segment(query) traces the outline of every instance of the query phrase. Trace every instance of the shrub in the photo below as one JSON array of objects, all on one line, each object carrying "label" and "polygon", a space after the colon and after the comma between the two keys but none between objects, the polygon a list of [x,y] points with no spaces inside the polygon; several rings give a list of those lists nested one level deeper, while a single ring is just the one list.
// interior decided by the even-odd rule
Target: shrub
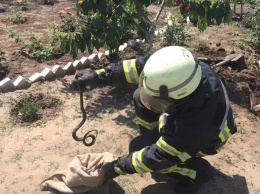
[{"label": "shrub", "polygon": [[185,28],[185,26],[183,22],[182,23],[182,18],[180,15],[176,14],[175,15],[177,16],[171,16],[167,18],[166,19],[166,24],[165,31],[162,36],[161,39],[162,43],[164,46],[177,45],[183,45],[186,40],[189,39],[189,36]]},{"label": "shrub", "polygon": [[31,37],[27,40],[23,39],[20,34],[17,33],[17,30],[14,30],[10,28],[7,28],[7,33],[9,34],[9,38],[14,38],[16,43],[20,44],[22,46],[21,50],[28,53],[28,54],[38,62],[41,62],[52,59],[55,55],[59,55],[63,53],[55,53],[56,49],[56,45],[59,40],[59,36],[60,32],[59,32],[57,24],[54,22],[50,22],[49,24],[49,28],[52,33],[49,37],[48,42],[44,43],[41,37],[36,37],[35,33],[32,30],[28,29],[27,30],[30,36]]},{"label": "shrub", "polygon": [[259,53],[260,49],[260,16],[258,12],[251,8],[250,7],[246,16],[243,20],[243,22],[246,28],[250,29],[251,33],[250,37],[251,41],[252,42],[254,47],[258,50]]}]

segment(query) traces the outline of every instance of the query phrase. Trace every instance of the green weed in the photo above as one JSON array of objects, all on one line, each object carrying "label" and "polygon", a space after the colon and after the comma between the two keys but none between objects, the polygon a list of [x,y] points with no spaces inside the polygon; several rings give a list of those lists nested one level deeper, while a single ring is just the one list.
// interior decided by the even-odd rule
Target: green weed
[{"label": "green weed", "polygon": [[250,51],[250,49],[248,45],[248,43],[247,45],[244,41],[238,40],[235,42],[235,46],[241,50],[246,51]]},{"label": "green weed", "polygon": [[52,5],[54,4],[55,0],[42,0],[42,2],[43,4]]},{"label": "green weed", "polygon": [[0,159],[3,152],[4,152],[4,148],[1,147],[0,150]]},{"label": "green weed", "polygon": [[58,162],[52,161],[48,163],[48,167],[47,172],[54,171],[55,171],[59,168],[60,164],[59,166]]},{"label": "green weed", "polygon": [[[30,29],[26,29],[29,34],[29,39],[25,39],[21,37],[21,35],[17,33],[17,30],[14,30],[10,28],[7,28],[6,32],[8,33],[9,37],[10,38],[14,38],[16,43],[20,45],[21,45],[21,49],[22,51],[27,53],[33,57],[37,62],[41,62],[52,59],[55,55],[56,55],[55,50],[59,50],[57,48],[56,49],[59,38],[60,33],[58,29],[58,25],[54,22],[50,22],[49,25],[49,30],[52,32],[46,44],[41,37],[36,37],[35,33]],[[63,54],[61,53],[57,53],[58,55]]]},{"label": "green weed", "polygon": [[122,145],[118,145],[120,146],[115,147],[115,153],[118,155],[122,155],[122,154],[124,151],[124,149]]},{"label": "green weed", "polygon": [[258,12],[250,7],[248,10],[247,16],[243,19],[243,23],[245,27],[249,29],[251,32],[251,34],[249,35],[251,39],[251,42],[255,48],[259,51],[260,49],[260,15],[256,13]]},{"label": "green weed", "polygon": [[37,114],[41,107],[36,103],[29,101],[31,100],[25,99],[22,106],[19,111],[21,119],[26,122],[32,122],[37,120],[38,118],[38,114]]},{"label": "green weed", "polygon": [[9,10],[10,12],[10,16],[7,18],[14,24],[21,24],[26,22],[26,19],[22,17],[23,12],[27,10],[28,9],[27,0],[17,0],[15,4],[13,5],[15,6],[10,6]]},{"label": "green weed", "polygon": [[238,130],[238,133],[242,134],[246,134],[246,132],[244,128],[242,128]]},{"label": "green weed", "polygon": [[229,33],[227,34],[235,36],[240,36],[242,34],[238,31],[231,30],[227,32]]},{"label": "green weed", "polygon": [[[5,53],[1,51],[0,52],[0,68],[1,68],[6,60]],[[1,101],[0,104],[1,106]]]},{"label": "green weed", "polygon": [[16,163],[16,162],[20,161],[23,155],[24,151],[24,149],[22,148],[20,149],[15,151],[15,154],[12,156],[11,161],[12,162]]}]

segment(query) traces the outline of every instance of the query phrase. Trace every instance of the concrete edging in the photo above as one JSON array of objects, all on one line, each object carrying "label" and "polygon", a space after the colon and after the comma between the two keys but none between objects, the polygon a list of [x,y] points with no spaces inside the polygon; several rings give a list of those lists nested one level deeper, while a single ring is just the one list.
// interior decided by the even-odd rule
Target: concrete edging
[{"label": "concrete edging", "polygon": [[[74,62],[68,62],[63,68],[59,65],[54,65],[52,69],[48,68],[45,68],[41,73],[37,72],[30,76],[28,80],[27,80],[20,75],[15,81],[13,81],[9,78],[7,77],[0,81],[0,93],[13,92],[17,90],[24,90],[30,88],[30,86],[34,83],[41,81],[52,81],[56,79],[57,78],[61,78],[67,75],[72,75],[76,73],[76,70],[79,70],[84,69],[90,67],[90,63],[101,61],[104,56],[110,55],[110,51],[105,51],[105,53],[96,53],[98,54],[92,53],[91,55],[87,57],[83,57],[79,60],[75,60]],[[119,46],[119,51],[123,51],[128,47],[134,46],[138,43],[144,43],[144,40],[137,39],[135,40],[131,40],[124,44]]]}]

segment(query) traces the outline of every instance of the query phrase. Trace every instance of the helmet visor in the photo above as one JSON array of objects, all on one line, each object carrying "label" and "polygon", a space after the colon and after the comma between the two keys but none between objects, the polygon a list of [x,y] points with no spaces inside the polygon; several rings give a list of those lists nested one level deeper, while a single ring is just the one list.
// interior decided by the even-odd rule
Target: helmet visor
[{"label": "helmet visor", "polygon": [[149,109],[154,112],[159,113],[167,112],[168,113],[172,113],[176,110],[174,100],[168,97],[157,97],[148,95],[145,91],[143,87],[143,81],[144,77],[143,72],[142,72],[139,79],[139,84],[138,88],[140,96],[141,101],[145,107]]}]

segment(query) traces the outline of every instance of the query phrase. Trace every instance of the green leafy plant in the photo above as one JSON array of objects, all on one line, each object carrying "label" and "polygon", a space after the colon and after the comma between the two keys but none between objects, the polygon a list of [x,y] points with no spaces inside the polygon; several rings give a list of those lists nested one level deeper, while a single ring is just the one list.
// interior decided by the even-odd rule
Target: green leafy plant
[{"label": "green leafy plant", "polygon": [[31,101],[27,99],[26,98],[23,102],[22,106],[19,111],[20,115],[22,120],[26,122],[32,122],[38,119],[38,114],[37,114],[41,107],[38,104]]},{"label": "green leafy plant", "polygon": [[52,5],[54,4],[55,0],[42,0],[42,2],[43,4]]},{"label": "green leafy plant", "polygon": [[222,23],[231,23],[232,21],[232,11],[230,6],[230,2],[236,2],[236,0],[231,1],[227,0],[216,1],[214,0],[202,0],[204,1],[198,0],[191,1],[189,0],[181,0],[180,6],[180,10],[182,14],[185,18],[190,17],[191,22],[198,27],[199,31],[203,32],[209,25],[215,24],[219,25]]},{"label": "green leafy plant", "polygon": [[[61,33],[60,37],[61,41],[61,50],[67,53],[70,53],[74,59],[77,55],[79,49],[82,53],[87,49],[89,53],[93,52],[94,48],[98,50],[102,47],[111,51],[117,50],[120,44],[127,40],[133,32],[141,38],[146,38],[149,51],[151,48],[156,23],[163,7],[163,5],[154,20],[150,20],[148,17],[148,13],[146,9],[152,2],[150,0],[133,1],[125,0],[120,1],[116,0],[112,1],[108,0],[101,1],[97,0],[92,0],[88,1],[84,0],[79,0],[77,3],[77,25],[73,26],[76,31]],[[152,3],[158,3],[160,0],[156,0]],[[165,5],[165,0],[163,0],[161,4]]]},{"label": "green leafy plant", "polygon": [[260,16],[254,9],[250,8],[249,9],[247,15],[243,20],[243,24],[244,24],[246,28],[250,29],[251,32],[250,37],[250,41],[257,50],[260,51]]},{"label": "green leafy plant", "polygon": [[17,0],[15,4],[15,6],[16,6],[18,11],[24,11],[28,10],[28,7],[27,0]]},{"label": "green leafy plant", "polygon": [[30,37],[28,41],[23,41],[24,46],[22,50],[27,50],[28,54],[30,54],[34,57],[36,61],[41,62],[45,61],[46,60],[51,59],[53,56],[53,51],[54,47],[50,45],[44,45],[41,37],[36,37],[34,32],[32,32],[29,28],[28,31],[30,35]]},{"label": "green leafy plant", "polygon": [[27,10],[28,9],[27,6],[28,6],[27,4],[27,0],[17,0],[13,6],[10,6],[9,11],[10,9],[10,16],[8,17],[12,22],[14,24],[21,24],[27,21],[26,20],[26,19],[22,17],[23,12]]},{"label": "green leafy plant", "polygon": [[60,25],[61,31],[66,32],[74,32],[76,30],[78,23],[77,19],[70,11],[70,7],[65,7],[65,11],[61,10],[58,11],[59,17],[60,15],[61,23],[61,27]]},{"label": "green leafy plant", "polygon": [[32,30],[28,29],[27,30],[30,36],[29,39],[23,39],[20,34],[17,33],[17,30],[12,30],[14,29],[8,28],[6,30],[9,35],[9,38],[14,38],[16,43],[22,45],[21,50],[24,52],[29,53],[27,54],[33,57],[36,61],[41,62],[51,59],[57,54],[63,54],[59,52],[58,53],[54,53],[58,50],[57,47],[57,42],[59,41],[59,37],[60,33],[58,29],[58,25],[54,22],[50,22],[49,24],[49,28],[52,33],[47,41],[47,43],[44,43],[41,37],[36,37],[35,33]]},{"label": "green leafy plant", "polygon": [[189,36],[186,29],[185,30],[185,26],[183,22],[180,21],[182,21],[182,17],[181,17],[177,14],[174,15],[176,16],[171,16],[166,18],[166,22],[165,31],[161,37],[162,45],[166,46],[175,45],[183,45],[185,41],[189,39]]},{"label": "green leafy plant", "polygon": [[21,24],[25,22],[26,20],[21,17],[21,13],[19,12],[17,12],[15,13],[8,18],[12,21],[13,24]]},{"label": "green leafy plant", "polygon": [[[120,44],[126,41],[126,36],[129,40],[129,35],[133,33],[142,39],[145,39],[147,44],[147,53],[152,50],[154,32],[158,20],[164,7],[172,5],[172,0],[120,0],[78,0],[76,5],[77,11],[77,16],[76,20],[68,20],[72,18],[66,18],[66,24],[70,30],[66,32],[63,31],[60,35],[60,40],[61,42],[60,49],[66,53],[70,53],[73,59],[75,59],[79,50],[83,53],[86,49],[90,54],[95,49],[99,50],[101,47],[110,51],[117,50]],[[230,23],[232,19],[232,12],[230,8],[230,1],[228,0],[217,1],[213,0],[197,0],[193,1],[185,0],[181,0],[180,9],[182,16],[185,18],[189,16],[192,22],[196,25],[200,31],[204,31],[208,25],[216,23],[218,25],[222,23]],[[148,16],[147,6],[160,3],[161,7],[155,17],[151,20]],[[170,26],[169,33],[170,33],[177,29]]]}]

